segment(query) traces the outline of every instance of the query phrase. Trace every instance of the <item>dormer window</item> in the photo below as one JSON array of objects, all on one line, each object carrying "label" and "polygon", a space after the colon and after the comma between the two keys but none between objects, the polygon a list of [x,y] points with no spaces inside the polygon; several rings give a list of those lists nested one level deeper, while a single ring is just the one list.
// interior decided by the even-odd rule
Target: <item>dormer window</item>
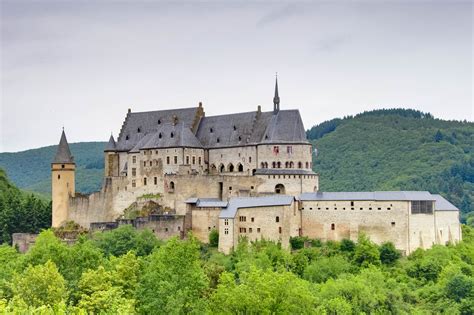
[{"label": "dormer window", "polygon": [[163,138],[162,137],[162,134],[160,132],[159,134],[159,139]]},{"label": "dormer window", "polygon": [[172,131],[170,135],[172,139],[173,137],[174,139],[174,133]]},{"label": "dormer window", "polygon": [[213,133],[213,128],[210,128],[210,133]]}]

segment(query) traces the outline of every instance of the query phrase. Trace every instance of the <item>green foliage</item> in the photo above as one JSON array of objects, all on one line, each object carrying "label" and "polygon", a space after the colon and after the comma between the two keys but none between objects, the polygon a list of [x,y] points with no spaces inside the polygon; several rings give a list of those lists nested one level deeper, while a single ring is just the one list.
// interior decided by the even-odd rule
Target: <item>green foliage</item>
[{"label": "green foliage", "polygon": [[216,229],[212,229],[209,234],[209,246],[216,248],[218,247],[219,238],[219,234],[217,230]]},{"label": "green foliage", "polygon": [[65,301],[67,294],[65,280],[58,271],[56,266],[53,262],[49,261],[44,264],[35,266],[29,266],[20,274],[14,276],[11,284],[14,298],[18,299],[25,302],[29,306],[37,307],[45,305],[52,306]]},{"label": "green foliage", "polygon": [[97,246],[103,251],[105,255],[110,255],[119,256],[124,254],[131,250],[135,250],[138,256],[145,256],[151,253],[154,248],[160,245],[160,243],[155,236],[150,230],[144,230],[139,232],[130,225],[125,225],[106,233],[98,233],[94,236]]},{"label": "green foliage", "polygon": [[294,250],[301,249],[304,247],[305,243],[305,242],[309,240],[307,237],[295,236],[297,237],[290,237],[290,240],[289,240],[291,248]]},{"label": "green foliage", "polygon": [[11,243],[11,235],[14,233],[37,233],[42,229],[49,227],[51,224],[51,203],[37,197],[31,194],[27,194],[20,191],[10,183],[4,171],[0,169],[0,244],[5,243]]},{"label": "green foliage", "polygon": [[395,247],[393,243],[389,242],[386,242],[381,245],[379,249],[381,262],[386,265],[392,265],[401,257],[401,253]]},{"label": "green foliage", "polygon": [[138,291],[139,307],[140,312],[151,313],[157,309],[166,314],[173,313],[201,313],[204,311],[206,304],[202,298],[208,286],[208,280],[200,262],[199,245],[195,239],[191,237],[191,239],[186,241],[181,241],[175,238],[170,239],[167,244],[154,251],[148,258],[140,284]]},{"label": "green foliage", "polygon": [[[50,230],[42,232],[28,253],[22,255],[7,245],[0,246],[0,314],[149,314],[158,312],[176,314],[193,313],[246,314],[472,314],[474,310],[474,229],[463,225],[463,242],[446,246],[434,246],[428,250],[417,250],[407,257],[400,257],[391,243],[376,245],[362,234],[356,243],[346,240],[340,242],[318,241],[316,247],[306,247],[290,251],[282,248],[281,244],[265,240],[249,242],[244,237],[231,255],[223,255],[214,248],[201,244],[190,234],[187,240],[170,239],[161,247],[155,246],[156,239],[147,239],[137,242],[127,228],[119,233],[105,232],[101,235],[113,234],[98,241],[96,235],[82,235],[74,245],[63,244]],[[135,253],[145,242],[153,249],[139,256]],[[134,249],[123,253],[124,248]],[[106,247],[108,240],[112,245]]]}]

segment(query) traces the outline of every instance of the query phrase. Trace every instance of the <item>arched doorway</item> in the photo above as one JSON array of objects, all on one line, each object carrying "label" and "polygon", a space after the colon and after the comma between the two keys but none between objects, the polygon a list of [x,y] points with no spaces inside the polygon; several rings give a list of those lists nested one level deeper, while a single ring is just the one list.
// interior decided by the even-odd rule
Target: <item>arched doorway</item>
[{"label": "arched doorway", "polygon": [[283,184],[277,184],[275,187],[275,193],[278,194],[285,194],[285,188]]}]

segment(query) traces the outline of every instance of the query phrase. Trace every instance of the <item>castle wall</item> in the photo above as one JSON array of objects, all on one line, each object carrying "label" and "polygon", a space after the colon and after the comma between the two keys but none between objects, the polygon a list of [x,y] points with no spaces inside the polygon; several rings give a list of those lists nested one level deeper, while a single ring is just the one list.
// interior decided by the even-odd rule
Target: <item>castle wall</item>
[{"label": "castle wall", "polygon": [[[293,162],[293,167],[289,167],[287,168],[312,170],[312,144],[269,144],[267,145],[257,145],[258,168],[263,168],[261,163],[268,163],[268,168],[273,168],[273,162],[277,163],[280,162],[280,168],[285,169],[286,163]],[[301,161],[301,167],[298,166]]]},{"label": "castle wall", "polygon": [[[213,149],[209,149],[209,170],[211,174],[220,173],[220,166],[223,165],[225,169],[224,173],[228,174],[239,175],[244,175],[248,176],[252,175],[252,171],[257,168],[256,146],[243,146],[241,147],[223,148]],[[243,171],[241,172],[238,171],[238,166],[240,163],[243,167]],[[234,168],[234,172],[230,172],[229,169],[230,164],[232,164]]]},{"label": "castle wall", "polygon": [[166,240],[170,238],[175,236],[182,237],[184,236],[185,217],[176,215],[154,215],[144,218],[140,218],[135,221],[135,226],[138,230],[149,229],[155,234],[158,239]]},{"label": "castle wall", "polygon": [[[437,243],[436,238],[435,217],[434,213],[429,214],[419,213],[418,214],[409,214],[409,225],[408,229],[409,237],[409,252],[416,250],[418,248],[428,249],[433,245]],[[410,208],[410,213],[411,213],[411,206]]]},{"label": "castle wall", "polygon": [[364,233],[373,241],[378,244],[388,241],[392,241],[397,248],[405,251],[408,250],[408,241],[407,237],[408,223],[408,212],[409,202],[405,201],[354,201],[354,205],[351,207],[351,201],[303,201],[301,204],[302,226],[302,234],[309,237],[324,240],[334,240],[339,241],[343,239],[350,239],[356,241],[359,233]]},{"label": "castle wall", "polygon": [[316,174],[312,175],[255,175],[262,180],[262,184],[259,186],[258,190],[260,194],[274,194],[277,185],[284,185],[284,191],[282,194],[297,196],[298,195],[305,192],[313,192],[318,190],[319,184],[319,176]]},{"label": "castle wall", "polygon": [[462,239],[461,226],[459,222],[459,211],[439,211],[438,209],[435,213],[435,218],[437,234],[437,243],[443,245],[450,243],[459,243]]},{"label": "castle wall", "polygon": [[229,254],[234,247],[238,245],[238,235],[234,231],[234,219],[223,219],[219,218],[219,241],[218,248],[219,252],[221,252],[225,254]]},{"label": "castle wall", "polygon": [[193,207],[191,211],[192,211],[192,227],[193,235],[198,238],[201,242],[208,243],[209,241],[209,234],[212,229],[217,229],[219,232],[219,215],[222,208],[197,208]]}]

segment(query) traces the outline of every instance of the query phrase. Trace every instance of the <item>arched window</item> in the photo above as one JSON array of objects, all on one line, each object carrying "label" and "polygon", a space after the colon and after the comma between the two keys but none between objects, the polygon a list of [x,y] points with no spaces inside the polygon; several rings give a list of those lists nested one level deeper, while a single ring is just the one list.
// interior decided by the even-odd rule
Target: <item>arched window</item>
[{"label": "arched window", "polygon": [[285,194],[285,188],[283,184],[277,184],[275,187],[275,193],[278,194]]},{"label": "arched window", "polygon": [[261,168],[265,168],[265,163],[263,162],[261,162]]},{"label": "arched window", "polygon": [[298,168],[300,168],[301,170],[302,166],[302,162],[298,162]]},{"label": "arched window", "polygon": [[232,163],[231,162],[228,166],[228,172],[234,172],[234,167]]},{"label": "arched window", "polygon": [[281,163],[279,160],[277,163],[277,168],[281,168]]},{"label": "arched window", "polygon": [[265,168],[268,168],[268,164],[269,163],[265,162]]},{"label": "arched window", "polygon": [[224,173],[225,169],[225,167],[222,163],[219,168],[219,172],[222,173]]},{"label": "arched window", "polygon": [[306,162],[305,164],[306,168],[309,168],[309,162]]},{"label": "arched window", "polygon": [[173,192],[175,188],[175,184],[172,180],[169,184],[169,191],[172,192]]},{"label": "arched window", "polygon": [[238,172],[243,172],[244,169],[242,164],[239,163],[238,168]]},{"label": "arched window", "polygon": [[272,168],[276,168],[276,162],[272,162]]},{"label": "arched window", "polygon": [[289,168],[289,162],[285,162],[285,168]]},{"label": "arched window", "polygon": [[291,160],[290,164],[290,168],[293,168],[294,166],[294,164]]}]

